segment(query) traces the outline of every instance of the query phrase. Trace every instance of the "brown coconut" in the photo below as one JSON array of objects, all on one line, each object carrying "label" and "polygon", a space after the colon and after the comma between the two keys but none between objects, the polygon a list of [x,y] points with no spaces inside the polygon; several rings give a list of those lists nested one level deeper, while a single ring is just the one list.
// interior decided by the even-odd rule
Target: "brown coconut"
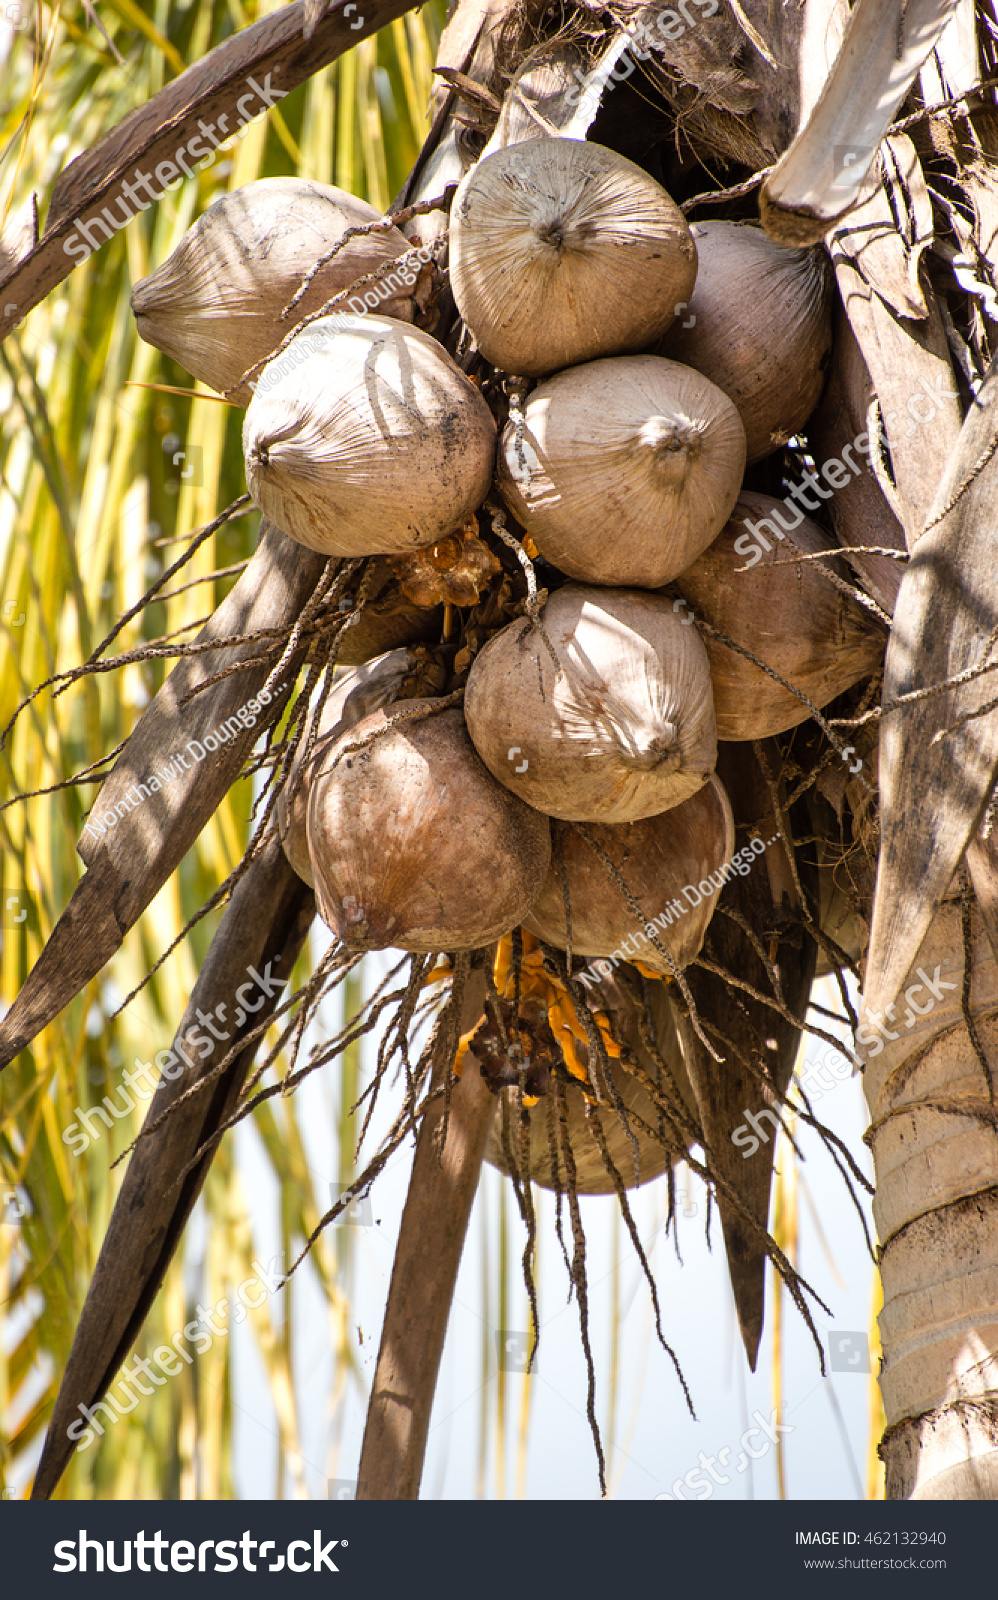
[{"label": "brown coconut", "polygon": [[436,543],[463,525],[488,492],[493,471],[495,424],[484,398],[437,341],[393,319],[371,316],[325,317],[298,333],[287,349],[264,368],[243,425],[243,446],[248,490],[256,503],[290,538],[325,555],[348,556],[402,554]]},{"label": "brown coconut", "polygon": [[641,168],[609,149],[580,140],[544,137],[499,150],[477,162],[460,183],[451,212],[449,258],[451,288],[459,310],[486,358],[503,371],[526,376],[540,375],[599,356],[640,349],[659,336],[672,322],[677,304],[689,299],[697,269],[696,252],[686,220],[664,189]]},{"label": "brown coconut", "polygon": [[[626,1188],[634,1188],[662,1175],[682,1153],[682,1142],[673,1125],[666,1121],[666,1143],[656,1136],[661,1115],[653,1097],[617,1060],[610,1061],[610,1078],[629,1114],[630,1127],[639,1148],[639,1173],[635,1179],[633,1147],[614,1108],[600,1107],[598,1113],[611,1159]],[[606,1010],[614,1036],[631,1051],[653,1082],[660,1082],[660,1068],[647,1051],[640,1034],[639,987],[631,970],[621,969],[604,985],[597,1008]],[[585,1194],[613,1194],[614,1186],[586,1120],[584,1087],[574,1080],[564,1090],[569,1142],[574,1160],[578,1192]],[[671,1004],[664,985],[652,983],[647,995],[656,1046],[682,1096],[683,1107],[695,1123],[699,1117],[677,1036]],[[542,1188],[555,1189],[548,1130],[550,1088],[528,1111],[530,1178]],[[487,1140],[485,1160],[506,1174],[510,1169],[504,1148],[502,1128],[503,1107],[500,1103]],[[523,1164],[515,1111],[509,1106],[508,1141],[513,1167],[522,1177]],[[564,1192],[568,1185],[564,1158],[559,1154],[557,1161],[558,1186]],[[585,1045],[575,1045],[584,1064],[589,1060]],[[671,1097],[669,1088],[662,1084],[667,1098]]]},{"label": "brown coconut", "polygon": [[734,402],[745,428],[748,461],[756,461],[783,445],[808,420],[820,397],[832,346],[831,314],[833,278],[824,249],[786,249],[772,241],[760,226],[728,221],[708,221],[691,225],[700,263],[691,301],[657,346],[657,353],[689,365],[709,378]]},{"label": "brown coconut", "polygon": [[628,822],[656,814],[680,803],[701,788],[713,769],[717,754],[708,658],[694,627],[684,625],[671,600],[641,591],[600,589],[568,584],[551,595],[542,612],[543,625],[561,666],[558,673],[541,637],[529,620],[516,621],[489,640],[473,663],[466,686],[465,717],[477,751],[493,775],[510,790],[549,815],[576,821]]},{"label": "brown coconut", "polygon": [[[887,635],[869,612],[822,577],[815,562],[791,563],[795,549],[806,555],[837,548],[836,542],[792,504],[746,490],[721,535],[677,582],[693,613],[762,660],[805,694],[819,709],[882,665]],[[718,737],[727,741],[759,739],[787,731],[812,715],[803,702],[743,656],[706,635]],[[827,563],[840,577],[849,575],[839,562]]]},{"label": "brown coconut", "polygon": [[[341,189],[293,176],[257,180],[217,199],[186,234],[169,258],[155,271],[134,286],[131,303],[140,336],[212,388],[247,406],[252,390],[237,382],[254,363],[270,356],[292,327],[363,276],[390,265],[412,247],[398,229],[355,237],[322,268],[286,322],[279,319],[306,274],[349,228],[379,221],[380,212]],[[411,322],[418,276],[426,270],[409,263],[357,291],[359,302],[348,309],[371,308],[363,298],[368,292],[380,313]]]},{"label": "brown coconut", "polygon": [[406,701],[409,719],[385,733],[388,721],[400,708],[375,711],[331,743],[313,769],[307,823],[308,842],[320,915],[335,934],[351,949],[399,948],[416,952],[453,951],[486,945],[521,922],[546,874],[550,859],[549,821],[494,781],[476,755],[458,707],[430,713],[433,701]]},{"label": "brown coconut", "polygon": [[311,771],[329,743],[365,717],[394,700],[416,664],[407,649],[400,648],[346,672],[333,684],[322,708],[306,772],[300,782],[298,776],[318,708],[318,699],[310,712],[294,759],[277,801],[277,823],[284,853],[297,874],[314,888],[314,883],[307,838],[307,813]]},{"label": "brown coconut", "polygon": [[[748,870],[747,863],[731,867],[735,840],[731,806],[720,782],[714,774],[695,796],[659,815],[623,825],[589,824],[585,830],[612,862],[648,920],[641,927],[622,890],[576,826],[562,827],[560,835],[571,910],[573,954],[602,959],[608,976],[613,964],[637,959],[664,977],[674,970],[652,941],[658,940],[678,967],[686,967],[699,953],[710,918],[725,882],[737,870]],[[568,940],[561,877],[554,861],[542,888],[523,924],[536,937],[563,950]],[[585,980],[588,988],[596,981],[591,971]]]},{"label": "brown coconut", "polygon": [[559,373],[536,388],[524,405],[522,430],[511,420],[504,433],[499,458],[499,482],[505,501],[545,558],[573,578],[599,584],[656,587],[678,576],[718,534],[735,504],[744,473],[745,445],[743,425],[732,402],[710,381],[687,366],[652,356],[602,360]]}]

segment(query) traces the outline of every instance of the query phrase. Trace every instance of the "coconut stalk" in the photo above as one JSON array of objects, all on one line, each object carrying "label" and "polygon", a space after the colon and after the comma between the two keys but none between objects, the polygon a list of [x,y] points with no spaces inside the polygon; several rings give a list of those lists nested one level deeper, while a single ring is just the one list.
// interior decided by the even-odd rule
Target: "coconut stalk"
[{"label": "coconut stalk", "polygon": [[841,50],[815,106],[792,145],[763,184],[759,208],[767,232],[777,243],[800,246],[818,243],[831,226],[857,203],[875,154],[911,84],[955,10],[957,0],[859,0],[846,25]]},{"label": "coconut stalk", "polygon": [[239,774],[253,745],[286,705],[305,654],[304,645],[288,663],[285,681],[252,728],[243,727],[208,760],[190,760],[187,768],[139,803],[125,796],[189,743],[223,724],[267,682],[269,662],[234,672],[183,706],[184,697],[220,670],[261,654],[256,642],[225,647],[226,638],[291,626],[317,582],[324,560],[289,540],[278,529],[263,522],[257,550],[235,586],[197,637],[200,643],[218,641],[218,648],[181,660],[140,719],[93,806],[91,815],[123,807],[119,822],[95,840],[85,830],[76,848],[88,867],[14,1003],[0,1023],[0,1070],[27,1046],[111,959],[136,921],[180,863]]},{"label": "coconut stalk", "polygon": [[[415,1157],[397,1245],[362,1448],[355,1498],[369,1500],[414,1500],[418,1497],[433,1399],[461,1255],[496,1101],[470,1056],[446,1103],[442,1095],[429,1106],[420,1124]],[[482,1014],[486,989],[484,968],[471,971],[461,1003],[459,1034],[471,1029]],[[442,1031],[431,1076],[431,1090],[441,1087],[453,1067],[453,1052],[443,1045],[453,1031]],[[446,1135],[440,1145],[446,1116]]]},{"label": "coconut stalk", "polygon": [[[182,1096],[209,1077],[218,1063],[189,1051],[194,1065],[173,1079],[162,1076],[146,1113],[148,1127],[175,1106],[175,1113],[148,1137],[140,1137],[119,1192],[79,1320],[32,1490],[33,1500],[52,1496],[75,1448],[66,1428],[80,1418],[79,1405],[93,1406],[104,1395],[137,1338],[183,1234],[188,1218],[202,1188],[216,1149],[215,1145],[185,1172],[199,1151],[231,1115],[259,1044],[258,1026],[272,1015],[283,993],[275,988],[258,1011],[247,1016],[236,998],[251,966],[266,977],[271,967],[275,974],[272,984],[289,978],[314,916],[314,897],[287,863],[275,831],[236,887],[214,937],[171,1047],[175,1054],[205,1009],[223,1022],[244,1015],[224,1048],[233,1058],[211,1088],[177,1106]],[[253,1029],[255,1038],[241,1050],[238,1043]]]}]

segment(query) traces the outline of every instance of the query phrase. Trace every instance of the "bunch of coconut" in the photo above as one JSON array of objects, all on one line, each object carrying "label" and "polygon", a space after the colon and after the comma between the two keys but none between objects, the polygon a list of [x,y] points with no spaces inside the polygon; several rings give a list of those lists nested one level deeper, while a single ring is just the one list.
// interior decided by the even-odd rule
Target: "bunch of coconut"
[{"label": "bunch of coconut", "polygon": [[[251,185],[212,206],[166,264],[134,290],[142,334],[220,391],[249,400],[242,435],[248,488],[255,503],[291,539],[329,557],[363,559],[365,605],[344,658],[357,664],[314,708],[282,798],[278,822],[290,862],[314,887],[321,916],[347,948],[453,952],[485,947],[519,926],[589,970],[585,988],[626,960],[651,977],[673,979],[698,953],[731,864],[732,811],[714,772],[718,741],[785,731],[873,668],[884,641],[865,615],[807,561],[831,543],[810,523],[770,542],[760,563],[741,561],[744,518],[767,519],[768,504],[742,494],[746,463],[780,447],[806,419],[818,397],[830,341],[829,276],[815,253],[778,250],[758,229],[723,222],[690,228],[665,190],[633,162],[595,144],[546,136],[485,155],[462,179],[449,218],[449,287],[472,344],[462,363],[426,329],[402,233],[341,192],[285,179]],[[521,561],[537,560],[542,593],[516,605],[499,535],[511,515]],[[777,653],[777,683],[758,664]]]}]

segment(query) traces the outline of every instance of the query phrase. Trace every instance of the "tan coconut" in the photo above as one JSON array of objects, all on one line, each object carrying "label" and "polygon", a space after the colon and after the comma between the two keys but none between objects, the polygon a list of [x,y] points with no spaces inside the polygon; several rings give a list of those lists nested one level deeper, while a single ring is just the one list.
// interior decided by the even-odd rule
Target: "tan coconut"
[{"label": "tan coconut", "polygon": [[[628,1113],[631,1132],[638,1146],[639,1170],[635,1177],[633,1147],[615,1109],[602,1106],[598,1110],[608,1152],[626,1188],[638,1187],[667,1171],[681,1153],[675,1129],[666,1122],[666,1143],[656,1136],[661,1113],[650,1093],[616,1058],[611,1058],[609,1076]],[[655,1082],[660,1080],[660,1065],[648,1053],[640,1035],[640,1001],[633,973],[619,967],[591,1003],[606,1013],[614,1035],[635,1056],[640,1067]],[[580,1082],[571,1080],[565,1087],[565,1113],[579,1194],[613,1194],[614,1184],[587,1123],[586,1094]],[[651,984],[648,999],[657,1048],[680,1092],[685,1111],[696,1123],[698,1112],[684,1063],[668,992],[663,984]],[[551,1086],[528,1111],[528,1159],[530,1176],[541,1188],[567,1188],[566,1164],[560,1150],[556,1161],[557,1185],[552,1167],[552,1153],[548,1133]],[[504,1173],[510,1171],[502,1134],[503,1106],[499,1104],[489,1134],[484,1159]],[[509,1122],[508,1146],[514,1169],[522,1175],[522,1153],[515,1110]],[[575,1051],[584,1066],[588,1064],[588,1049],[576,1038]]]},{"label": "tan coconut", "polygon": [[503,435],[498,477],[504,498],[543,556],[571,577],[599,584],[656,587],[679,575],[717,535],[735,504],[745,468],[744,430],[734,405],[714,384],[690,368],[655,356],[607,359],[564,371],[536,388],[524,405],[522,430],[512,421]]},{"label": "tan coconut", "polygon": [[411,321],[419,274],[427,270],[411,262],[393,271],[389,266],[412,247],[398,229],[355,237],[318,273],[286,322],[279,316],[298,289],[304,276],[348,229],[378,221],[381,213],[343,190],[301,178],[281,177],[257,180],[219,198],[199,218],[164,264],[134,286],[131,303],[140,336],[217,391],[246,406],[253,391],[237,382],[255,362],[268,358],[295,324],[366,275],[386,267],[390,269],[376,284],[363,285],[346,308],[355,312],[373,309],[401,320]]},{"label": "tan coconut", "polygon": [[318,718],[318,725],[305,776],[299,781],[298,776],[319,705],[317,694],[294,759],[277,801],[277,823],[284,853],[297,874],[314,888],[314,882],[307,838],[307,817],[310,773],[330,742],[369,714],[393,701],[415,665],[408,649],[399,648],[341,675],[329,691]]},{"label": "tan coconut", "polygon": [[[549,821],[495,782],[475,754],[459,707],[427,714],[433,701],[406,701],[409,720],[385,733],[386,723],[400,708],[373,712],[327,747],[312,773],[307,828],[318,906],[324,921],[350,949],[399,948],[416,952],[453,951],[483,946],[520,923],[544,879],[550,860]],[[369,739],[363,749],[347,748]]]},{"label": "tan coconut", "polygon": [[243,444],[248,489],[257,505],[289,536],[322,554],[340,556],[405,553],[440,540],[462,525],[484,498],[491,484],[496,427],[483,397],[438,342],[426,334],[386,317],[334,317],[321,319],[299,333],[284,352],[265,367],[244,421]]},{"label": "tan coconut", "polygon": [[[636,959],[664,977],[673,970],[652,940],[656,940],[681,969],[696,957],[724,883],[737,872],[748,872],[748,863],[731,866],[735,837],[731,808],[722,784],[714,774],[697,794],[664,813],[625,825],[591,824],[584,829],[611,861],[647,919],[642,927],[619,885],[576,825],[562,828],[560,838],[571,909],[573,954],[605,960],[585,976],[587,989],[609,974],[615,964]],[[554,862],[523,926],[544,942],[565,950],[567,927],[560,874]]]},{"label": "tan coconut", "polygon": [[686,220],[664,189],[641,168],[607,148],[574,139],[538,138],[493,153],[478,162],[462,180],[451,211],[449,260],[451,287],[460,312],[486,358],[505,372],[533,377],[600,356],[639,349],[656,339],[672,322],[677,304],[689,299],[697,270],[696,252]]},{"label": "tan coconut", "polygon": [[820,398],[832,344],[831,312],[833,279],[825,251],[781,248],[758,225],[710,220],[691,226],[700,259],[697,279],[689,305],[657,345],[657,353],[691,366],[713,381],[735,404],[745,428],[748,461],[760,459],[784,444],[808,419]]},{"label": "tan coconut", "polygon": [[656,814],[680,803],[703,786],[717,759],[708,657],[694,627],[685,626],[669,600],[639,591],[601,589],[569,584],[552,594],[542,611],[543,626],[561,665],[559,674],[539,633],[528,620],[514,622],[488,641],[473,663],[466,686],[465,717],[477,751],[493,775],[510,790],[549,815],[576,821],[628,822]]},{"label": "tan coconut", "polygon": [[[677,585],[695,614],[760,659],[803,692],[819,709],[882,665],[887,634],[865,609],[822,577],[814,562],[777,565],[791,561],[795,548],[805,555],[839,547],[792,503],[745,490],[722,534],[679,580]],[[718,738],[729,741],[766,738],[798,725],[812,715],[805,704],[743,656],[705,635],[712,681]],[[849,575],[841,563],[829,563],[840,577]]]}]

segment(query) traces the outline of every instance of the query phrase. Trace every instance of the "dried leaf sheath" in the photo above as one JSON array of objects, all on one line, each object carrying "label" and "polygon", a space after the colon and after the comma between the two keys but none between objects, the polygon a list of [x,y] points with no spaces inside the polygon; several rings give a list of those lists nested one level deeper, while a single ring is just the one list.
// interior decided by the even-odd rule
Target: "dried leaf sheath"
[{"label": "dried leaf sheath", "polygon": [[[993,674],[885,713],[881,725],[880,774],[882,840],[864,990],[865,1004],[880,1014],[900,990],[994,786],[998,712],[989,708],[998,692]],[[995,658],[998,618],[994,576],[998,563],[998,532],[994,510],[998,495],[998,372],[993,370],[974,401],[938,490],[929,519],[902,580],[885,665],[884,708],[903,694],[932,689],[957,674],[981,668]],[[918,807],[912,811],[910,796],[918,795]]]}]

